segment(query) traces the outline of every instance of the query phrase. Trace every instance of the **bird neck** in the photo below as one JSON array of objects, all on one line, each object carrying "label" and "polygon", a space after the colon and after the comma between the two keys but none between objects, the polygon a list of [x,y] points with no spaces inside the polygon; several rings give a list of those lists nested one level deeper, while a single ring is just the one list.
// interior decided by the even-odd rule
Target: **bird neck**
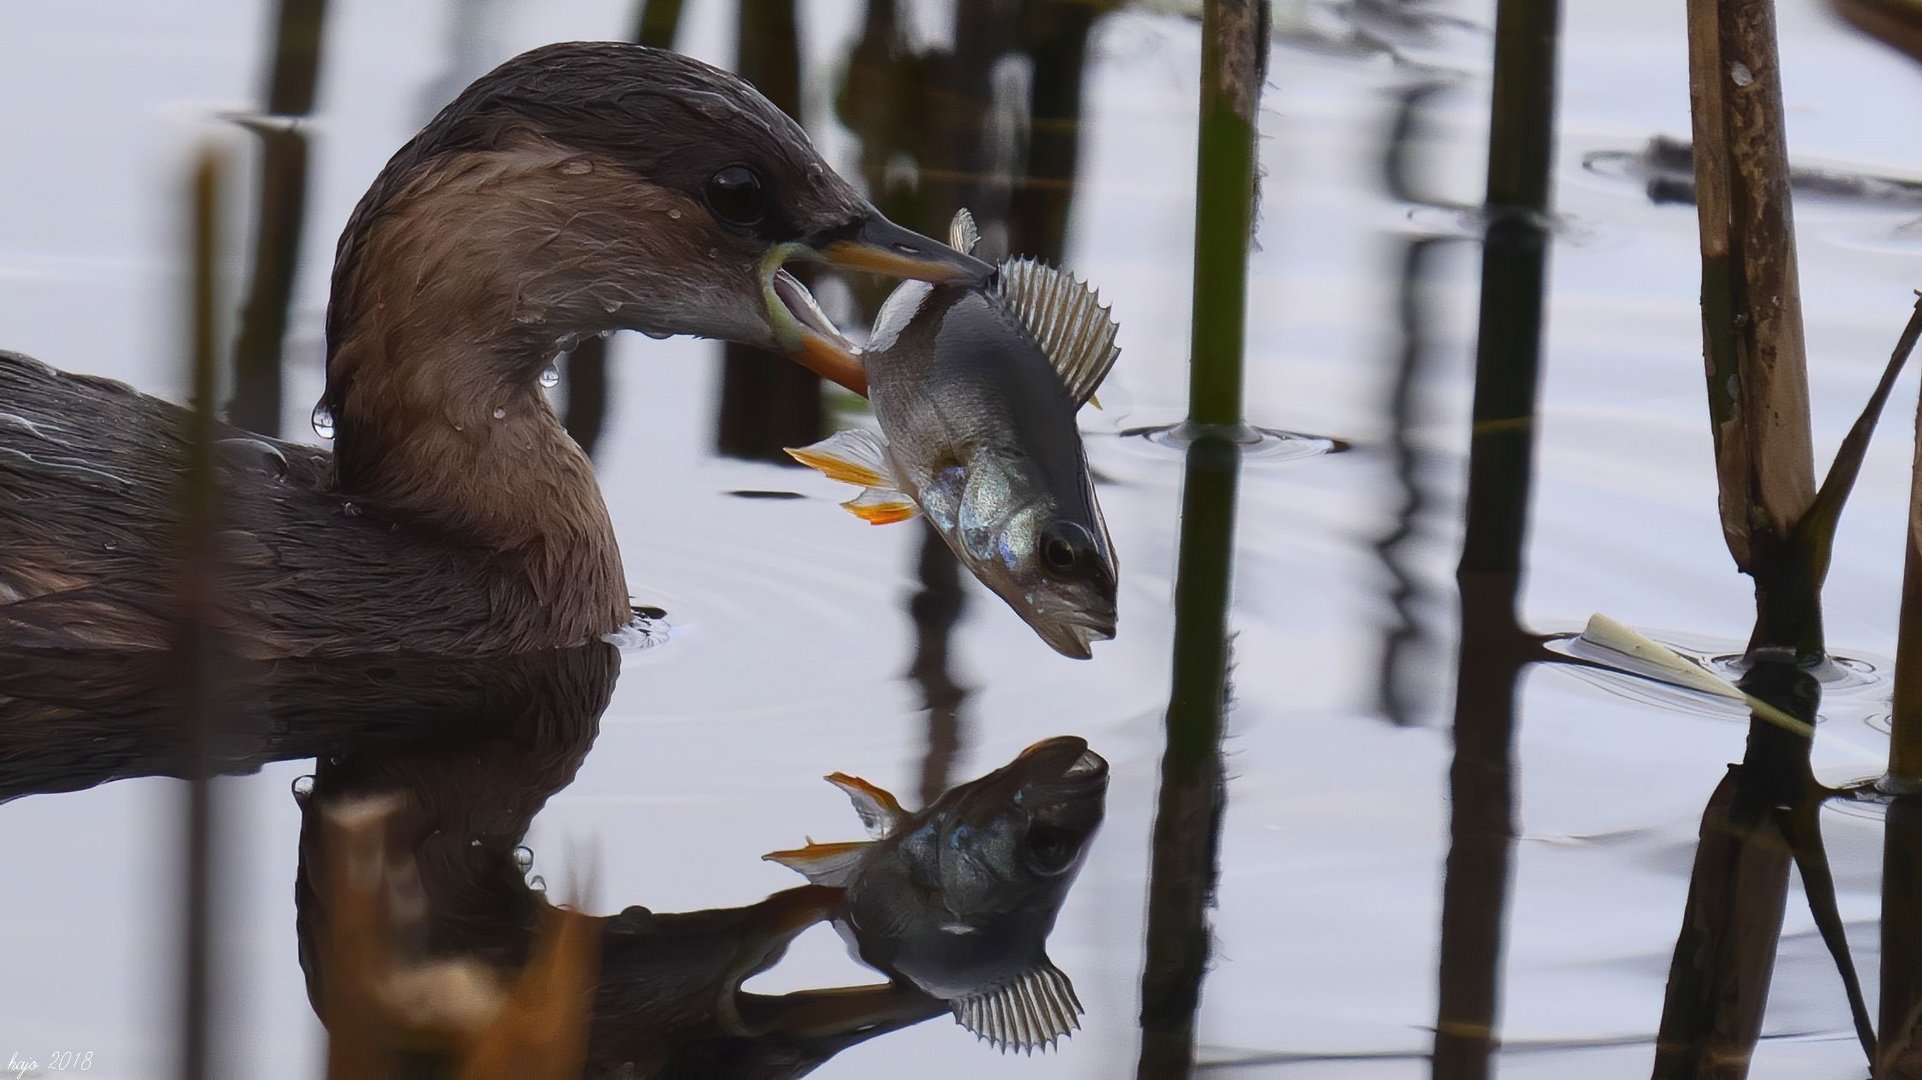
[{"label": "bird neck", "polygon": [[[545,357],[519,335],[412,333],[408,328],[374,327],[338,342],[329,363],[354,371],[354,377],[328,392],[335,412],[335,479],[338,492],[368,513],[427,526],[464,545],[483,548],[514,564],[544,609],[562,624],[559,644],[612,632],[628,618],[627,591],[613,528],[589,459],[568,435],[536,383]],[[367,356],[364,350],[380,350],[391,355]]]},{"label": "bird neck", "polygon": [[[567,340],[613,327],[624,281],[600,258],[629,207],[612,201],[616,211],[585,213],[614,197],[561,198],[556,184],[594,181],[618,193],[618,175],[565,148],[528,135],[489,151],[445,155],[411,171],[390,165],[349,219],[337,255],[329,307],[326,404],[335,419],[335,479],[340,493],[375,512],[436,528],[457,541],[521,560],[539,599],[591,614],[603,634],[627,619],[627,596],[613,530],[589,461],[561,426],[537,384],[542,370]],[[620,265],[653,263],[628,257]]]}]

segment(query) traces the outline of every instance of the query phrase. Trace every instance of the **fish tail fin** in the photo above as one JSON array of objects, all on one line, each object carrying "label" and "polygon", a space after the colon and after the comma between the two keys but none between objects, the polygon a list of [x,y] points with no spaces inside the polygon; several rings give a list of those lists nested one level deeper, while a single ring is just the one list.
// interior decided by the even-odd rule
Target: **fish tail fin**
[{"label": "fish tail fin", "polygon": [[1118,330],[1109,307],[1101,304],[1097,293],[1072,275],[1030,258],[1009,259],[1000,264],[999,289],[1051,363],[1077,407],[1090,400],[1121,354],[1116,342]]}]

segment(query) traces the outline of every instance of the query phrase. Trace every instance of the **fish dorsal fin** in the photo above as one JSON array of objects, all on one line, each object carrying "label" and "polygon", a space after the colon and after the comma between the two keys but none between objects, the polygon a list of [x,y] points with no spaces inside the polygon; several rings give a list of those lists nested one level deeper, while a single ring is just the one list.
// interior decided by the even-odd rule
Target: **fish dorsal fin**
[{"label": "fish dorsal fin", "polygon": [[1115,342],[1118,329],[1107,306],[1100,305],[1097,293],[1069,274],[1030,258],[1004,260],[1000,267],[1000,290],[1054,367],[1077,407],[1089,400],[1111,369],[1121,353]]},{"label": "fish dorsal fin", "polygon": [[970,212],[965,208],[960,208],[956,213],[950,224],[949,245],[962,254],[971,254],[978,243],[980,236],[975,220]]},{"label": "fish dorsal fin", "polygon": [[831,479],[864,487],[893,487],[895,483],[885,457],[885,442],[877,434],[861,429],[846,429],[835,433],[821,441],[803,448],[785,448],[785,452],[792,458],[821,472]]},{"label": "fish dorsal fin", "polygon": [[772,852],[763,856],[764,861],[773,861],[801,873],[813,884],[841,888],[846,887],[852,880],[864,854],[873,844],[867,840],[835,843],[816,843],[811,841],[804,848]]},{"label": "fish dorsal fin", "polygon": [[847,793],[871,838],[875,840],[885,839],[909,816],[892,794],[860,778],[837,772],[826,777],[828,781]]},{"label": "fish dorsal fin", "polygon": [[1039,962],[1010,982],[998,988],[949,1002],[958,1023],[1004,1052],[1012,1049],[1031,1054],[1036,1048],[1051,1049],[1056,1041],[1078,1029],[1082,1007],[1067,976],[1043,956]]}]

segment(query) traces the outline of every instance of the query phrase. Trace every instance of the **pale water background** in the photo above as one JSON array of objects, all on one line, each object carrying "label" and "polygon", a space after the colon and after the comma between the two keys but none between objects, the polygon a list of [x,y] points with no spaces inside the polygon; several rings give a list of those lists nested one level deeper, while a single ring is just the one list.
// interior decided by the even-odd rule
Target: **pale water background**
[{"label": "pale water background", "polygon": [[[1435,251],[1404,480],[1390,448],[1403,250],[1421,236],[1470,237],[1459,214],[1395,201],[1380,180],[1395,102],[1414,84],[1435,82],[1412,147],[1418,180],[1436,203],[1480,201],[1492,4],[1425,7],[1463,20],[1407,35],[1343,6],[1284,4],[1310,31],[1278,35],[1262,117],[1263,208],[1252,282],[1248,406],[1253,423],[1351,440],[1345,454],[1250,459],[1244,473],[1236,566],[1235,681],[1215,960],[1198,1020],[1203,1062],[1282,1054],[1328,1058],[1221,1070],[1233,1077],[1413,1077],[1427,1074],[1446,835],[1454,602],[1478,252],[1465,238]],[[912,796],[928,734],[908,667],[917,530],[867,528],[834,506],[847,493],[815,475],[711,457],[717,346],[623,335],[612,346],[612,417],[597,459],[635,595],[670,611],[667,643],[633,654],[579,778],[551,799],[527,840],[550,883],[592,854],[599,872],[594,911],[738,906],[799,880],[757,856],[801,838],[856,836],[844,798],[817,778],[845,769]],[[1168,672],[1180,455],[1117,431],[1179,419],[1184,406],[1197,24],[1135,9],[1104,19],[1093,40],[1069,261],[1115,304],[1125,352],[1096,412],[1082,417],[1122,566],[1120,636],[1083,665],[1059,658],[971,582],[955,673],[970,690],[956,779],[973,777],[1048,734],[1083,734],[1115,766],[1107,821],[1050,945],[1087,1007],[1086,1029],[1050,1056],[1003,1058],[941,1019],[852,1048],[818,1076],[1131,1076],[1150,830]],[[1700,371],[1693,210],[1649,204],[1637,181],[1584,169],[1583,157],[1689,131],[1681,4],[1617,0],[1566,5],[1545,375],[1524,615],[1535,630],[1575,629],[1595,609],[1710,653],[1737,650],[1754,612],[1719,536]],[[0,18],[0,346],[179,396],[174,265],[181,169],[209,110],[253,107],[270,30],[267,4],[5,0]],[[1519,824],[1503,981],[1503,1077],[1611,1078],[1646,1073],[1703,803],[1743,744],[1739,718],[1635,700],[1565,671],[1534,669],[1523,681],[1517,751]],[[145,1080],[172,1068],[178,782],[140,779],[0,807],[0,1054],[93,1050],[95,1078]],[[308,230],[287,352],[286,432],[302,432],[321,379],[321,325],[333,238],[370,178],[452,89],[519,50],[553,40],[623,36],[633,14],[622,0],[455,3],[334,1],[314,122]],[[292,895],[298,813],[288,785],[311,767],[291,761],[224,783],[237,807],[218,1036],[232,1076],[319,1076],[322,1042],[295,960]],[[1922,278],[1922,207],[1798,204],[1818,459],[1823,464],[1868,393]],[[1847,28],[1823,4],[1783,0],[1780,13],[1792,157],[1908,177],[1922,171],[1922,67]],[[1904,381],[1845,518],[1826,593],[1829,642],[1885,673],[1894,642],[1914,376]],[[1864,1077],[1839,983],[1794,889],[1755,1077]],[[1844,915],[1873,1005],[1881,825],[1832,806],[1824,822]],[[851,139],[829,115],[831,73],[860,27],[854,3],[802,2],[806,120],[829,159],[853,176]],[[1828,698],[1815,768],[1830,783],[1881,771],[1886,684]],[[1388,722],[1379,671],[1395,579],[1377,551],[1412,494],[1419,505],[1393,558],[1412,583],[1413,646],[1398,674],[1414,724]],[[871,980],[821,928],[759,985],[788,988]],[[691,0],[680,46],[720,64],[732,59],[733,5]],[[1357,24],[1391,33],[1406,62],[1333,43]],[[734,499],[740,488],[803,491],[804,501]],[[935,33],[942,6],[924,4],[916,26]]]}]

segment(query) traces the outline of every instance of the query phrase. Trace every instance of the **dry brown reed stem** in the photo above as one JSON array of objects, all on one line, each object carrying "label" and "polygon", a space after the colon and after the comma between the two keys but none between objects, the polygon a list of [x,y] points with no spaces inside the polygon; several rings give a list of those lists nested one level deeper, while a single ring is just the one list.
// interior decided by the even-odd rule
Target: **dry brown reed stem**
[{"label": "dry brown reed stem", "polygon": [[[1922,396],[1919,400],[1906,545],[1906,552],[1895,667],[1890,760],[1885,784],[1889,789],[1908,794],[1922,793]],[[1918,294],[1916,309],[1904,331],[1895,355],[1902,358],[1914,349],[1922,335],[1922,294]]]},{"label": "dry brown reed stem", "polygon": [[1784,579],[1794,575],[1784,556],[1789,534],[1815,499],[1803,328],[1789,186],[1773,0],[1688,0],[1688,30],[1698,216],[1703,264],[1701,297],[1707,381],[1724,537],[1739,568],[1756,580],[1758,620],[1751,645],[1789,645],[1807,656],[1821,651],[1819,606],[1804,601]]}]

